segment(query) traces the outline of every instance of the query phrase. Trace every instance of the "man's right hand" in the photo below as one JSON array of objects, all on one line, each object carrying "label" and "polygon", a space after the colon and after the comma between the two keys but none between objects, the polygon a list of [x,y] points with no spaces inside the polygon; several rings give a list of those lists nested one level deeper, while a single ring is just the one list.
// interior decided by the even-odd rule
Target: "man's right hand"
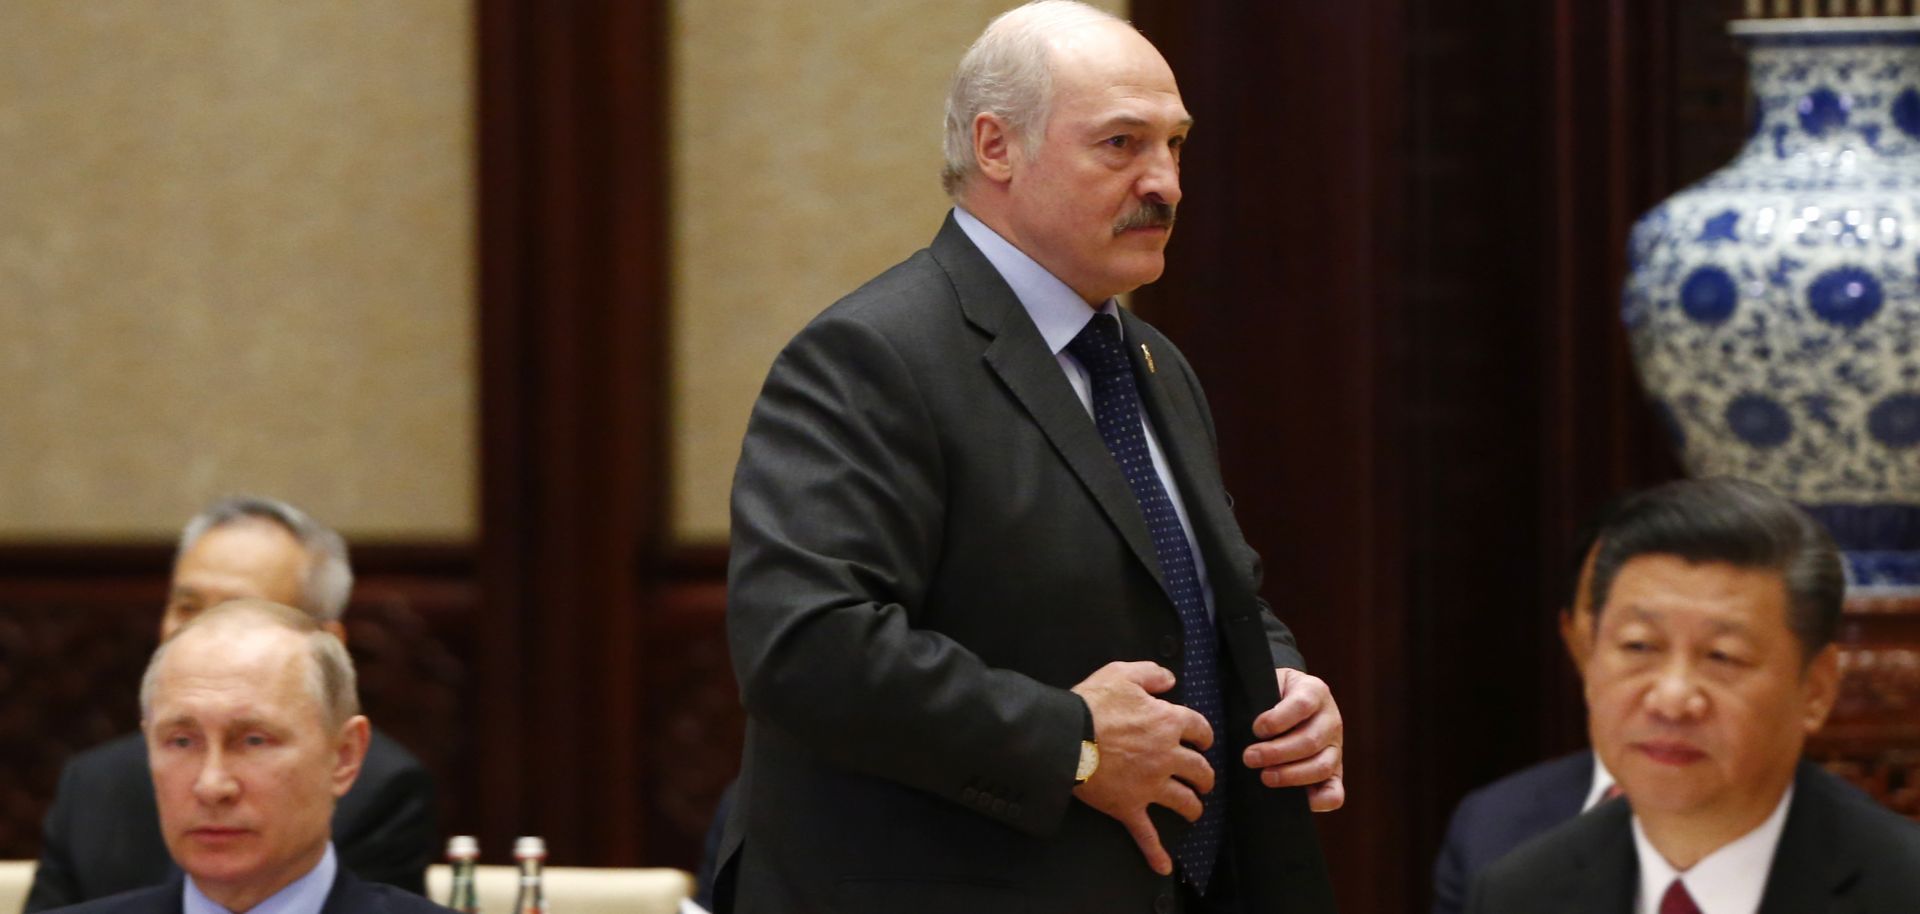
[{"label": "man's right hand", "polygon": [[1199,819],[1203,807],[1198,795],[1212,791],[1214,772],[1201,753],[1214,739],[1207,721],[1198,711],[1154,697],[1173,688],[1176,677],[1167,669],[1150,661],[1117,662],[1109,663],[1072,688],[1090,708],[1101,760],[1093,776],[1073,790],[1078,799],[1123,823],[1156,873],[1170,875],[1174,865],[1147,813],[1148,804],[1164,805],[1191,821]]}]

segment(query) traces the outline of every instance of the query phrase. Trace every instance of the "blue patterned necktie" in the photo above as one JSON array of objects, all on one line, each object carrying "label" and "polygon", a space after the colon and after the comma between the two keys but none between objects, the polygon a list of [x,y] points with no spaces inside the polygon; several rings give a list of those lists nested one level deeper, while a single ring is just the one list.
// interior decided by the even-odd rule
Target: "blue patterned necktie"
[{"label": "blue patterned necktie", "polygon": [[1217,774],[1214,793],[1202,797],[1204,813],[1171,849],[1185,879],[1204,895],[1218,855],[1225,824],[1223,759],[1224,753],[1224,717],[1218,673],[1218,638],[1208,615],[1191,548],[1177,514],[1153,464],[1141,420],[1141,403],[1131,363],[1121,342],[1116,318],[1098,313],[1066,348],[1091,376],[1094,419],[1107,448],[1123,472],[1146,521],[1169,593],[1177,609],[1185,641],[1178,686],[1187,706],[1203,714],[1212,729],[1215,741],[1203,755]]}]

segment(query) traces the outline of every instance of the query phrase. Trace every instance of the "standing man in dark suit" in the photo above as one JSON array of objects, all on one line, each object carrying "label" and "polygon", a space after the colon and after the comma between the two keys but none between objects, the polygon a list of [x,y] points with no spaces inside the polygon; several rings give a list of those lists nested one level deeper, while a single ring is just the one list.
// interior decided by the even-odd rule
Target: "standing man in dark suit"
[{"label": "standing man in dark suit", "polygon": [[1491,866],[1474,885],[1467,909],[1478,914],[1565,912],[1569,914],[1728,914],[1834,912],[1905,914],[1920,906],[1920,829],[1800,760],[1805,738],[1823,723],[1838,692],[1839,664],[1835,638],[1845,586],[1838,553],[1827,533],[1806,514],[1756,483],[1719,479],[1682,481],[1652,489],[1624,503],[1603,530],[1593,572],[1595,636],[1584,674],[1592,744],[1623,790],[1628,803],[1611,803],[1553,829]]},{"label": "standing man in dark suit", "polygon": [[[235,598],[257,598],[297,606],[312,615],[321,627],[345,641],[341,620],[354,580],[342,537],[291,505],[268,498],[240,496],[218,500],[188,522],[182,534],[160,628],[163,641],[206,608]],[[25,909],[29,914],[160,883],[179,871],[170,862],[157,820],[145,740],[137,731],[84,752],[68,762],[44,824],[42,853]],[[435,851],[434,789],[429,774],[408,751],[376,730],[354,789],[339,801],[332,832],[343,865],[361,877],[423,894],[425,868]]]},{"label": "standing man in dark suit", "polygon": [[446,910],[393,887],[362,882],[341,865],[330,836],[334,805],[356,779],[370,739],[370,725],[359,712],[353,665],[342,643],[305,612],[261,599],[226,602],[188,622],[156,650],[141,683],[141,719],[165,846],[183,873],[160,885],[60,909],[81,914],[243,914],[254,910],[293,914],[442,914]]},{"label": "standing man in dark suit", "polygon": [[1259,597],[1260,562],[1235,523],[1218,470],[1212,422],[1193,369],[1166,338],[1116,305],[1113,297],[1158,278],[1180,194],[1179,156],[1192,124],[1166,62],[1131,25],[1082,4],[1049,0],[1000,16],[962,59],[948,102],[945,183],[957,206],[931,245],[828,309],[781,352],[753,412],[734,485],[728,625],[734,663],[750,720],[739,794],[723,840],[718,908],[756,912],[1322,912],[1334,907],[1309,810],[1342,805],[1340,715],[1324,682],[1305,673],[1292,635]]},{"label": "standing man in dark suit", "polygon": [[[1471,882],[1478,873],[1528,840],[1602,803],[1613,791],[1615,779],[1590,749],[1584,749],[1513,773],[1468,794],[1453,811],[1434,869],[1434,914],[1461,914]],[[1583,671],[1591,644],[1592,623],[1591,576],[1600,525],[1606,515],[1604,509],[1577,532],[1568,599],[1557,614],[1560,636],[1577,672]]]}]

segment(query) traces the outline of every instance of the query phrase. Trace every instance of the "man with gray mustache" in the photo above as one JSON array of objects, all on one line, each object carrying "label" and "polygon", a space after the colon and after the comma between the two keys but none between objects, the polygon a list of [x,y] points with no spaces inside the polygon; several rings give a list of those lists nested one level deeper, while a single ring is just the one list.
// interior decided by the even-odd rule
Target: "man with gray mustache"
[{"label": "man with gray mustache", "polygon": [[963,58],[948,98],[944,184],[956,205],[931,245],[823,312],[776,359],[752,416],[733,488],[728,624],[733,660],[750,721],[737,798],[723,832],[715,904],[723,912],[1319,912],[1334,908],[1311,814],[1344,803],[1341,715],[1325,683],[1306,673],[1292,634],[1260,597],[1261,565],[1235,522],[1217,464],[1212,421],[1192,368],[1168,339],[1117,305],[1115,297],[1159,277],[1180,197],[1179,158],[1193,125],[1166,61],[1131,25],[1081,3],[1041,0],[997,18]]}]

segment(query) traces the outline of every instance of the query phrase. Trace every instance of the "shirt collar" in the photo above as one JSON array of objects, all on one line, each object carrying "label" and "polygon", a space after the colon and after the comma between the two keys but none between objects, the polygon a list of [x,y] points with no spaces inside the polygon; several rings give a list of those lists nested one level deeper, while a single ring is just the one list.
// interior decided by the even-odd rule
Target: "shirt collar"
[{"label": "shirt collar", "polygon": [[1632,831],[1639,863],[1640,881],[1638,911],[1653,912],[1674,878],[1679,878],[1703,914],[1753,914],[1759,909],[1772,862],[1779,843],[1794,790],[1790,783],[1772,814],[1760,826],[1708,855],[1684,873],[1678,873],[1649,841],[1637,816],[1632,818]]},{"label": "shirt collar", "polygon": [[335,881],[338,865],[333,845],[329,842],[319,863],[307,873],[245,912],[230,912],[200,891],[190,875],[184,881],[183,914],[318,914],[322,909]]},{"label": "shirt collar", "polygon": [[[956,206],[952,212],[956,223],[999,273],[1022,303],[1054,355],[1058,356],[1086,325],[1096,312],[1069,287],[1026,254],[963,208]],[[1097,311],[1119,317],[1115,299],[1108,299]]]},{"label": "shirt collar", "polygon": [[1616,780],[1595,751],[1593,757],[1593,773],[1589,791],[1581,808],[1582,813],[1590,810],[1605,798],[1609,790],[1615,786]]}]

